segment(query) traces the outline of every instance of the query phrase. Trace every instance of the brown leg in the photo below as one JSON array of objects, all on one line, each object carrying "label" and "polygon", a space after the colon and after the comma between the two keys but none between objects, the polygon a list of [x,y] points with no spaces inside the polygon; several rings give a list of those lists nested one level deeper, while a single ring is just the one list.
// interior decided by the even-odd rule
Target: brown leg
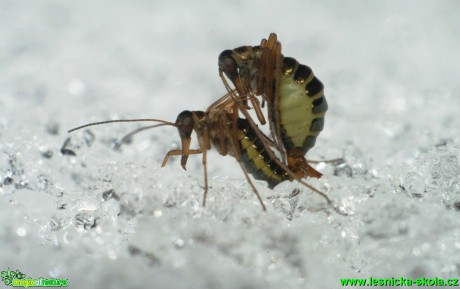
[{"label": "brown leg", "polygon": [[261,125],[264,125],[266,122],[265,118],[261,109],[260,103],[257,98],[253,95],[251,94],[250,98],[251,102],[256,114],[259,121]]},{"label": "brown leg", "polygon": [[[227,109],[225,108],[230,107],[233,105],[233,101],[230,95],[236,95],[236,91],[235,89],[231,89],[229,92],[210,105],[207,109],[206,112],[215,111],[219,111],[222,109]],[[226,80],[224,84],[227,89],[227,85]]]},{"label": "brown leg", "polygon": [[323,163],[321,162],[326,163],[340,163],[344,162],[344,159],[342,158],[336,158],[336,159],[320,160],[307,160],[308,163]]},{"label": "brown leg", "polygon": [[[205,187],[203,197],[203,207],[205,207],[208,190],[208,186],[207,167],[207,150],[206,148],[203,150],[202,161],[204,172],[204,177]],[[203,133],[203,142],[206,146],[209,141],[208,129],[206,128]]]},{"label": "brown leg", "polygon": [[[275,142],[282,157],[283,162],[287,162],[286,161],[287,154],[282,144],[280,123],[281,124],[280,116],[279,103],[279,96],[278,85],[276,85],[275,90],[270,92],[273,95],[270,95],[271,99],[272,109],[274,112],[274,116],[273,116],[275,120],[272,126],[272,133],[274,134]],[[281,70],[282,60],[283,57],[281,53],[281,44],[278,42],[276,42],[271,52],[270,58],[272,61],[270,68],[270,73],[267,77],[274,81],[275,83],[279,81],[279,75],[277,72]]]},{"label": "brown leg", "polygon": [[277,35],[275,33],[271,33],[269,36],[267,43],[267,46],[271,49],[272,49],[274,45],[277,41]]},{"label": "brown leg", "polygon": [[[182,155],[182,150],[171,150],[166,154],[162,163],[161,167],[165,167],[167,163],[170,156],[173,156]],[[189,150],[189,154],[198,154],[202,153],[201,149],[198,149],[194,150]]]},{"label": "brown leg", "polygon": [[257,89],[263,96],[263,101],[267,101],[267,110],[269,113],[269,126],[273,138],[273,142],[280,153],[282,161],[286,164],[286,153],[281,141],[279,122],[280,124],[279,108],[279,103],[278,87],[277,83],[282,63],[281,45],[277,40],[276,34],[272,33],[267,40],[262,40],[261,46],[264,47],[259,70],[260,74],[258,78]]},{"label": "brown leg", "polygon": [[[242,103],[245,109],[249,109],[247,103],[249,98],[253,107],[255,111],[260,124],[265,125],[266,121],[262,111],[260,107],[260,104],[256,97],[251,93],[246,92],[244,87],[241,86],[241,82],[234,83],[236,89],[232,89],[228,83],[223,75],[220,76],[228,92],[228,95],[234,102],[238,102]],[[238,92],[238,95],[235,93]],[[228,96],[223,96],[226,97]]]}]

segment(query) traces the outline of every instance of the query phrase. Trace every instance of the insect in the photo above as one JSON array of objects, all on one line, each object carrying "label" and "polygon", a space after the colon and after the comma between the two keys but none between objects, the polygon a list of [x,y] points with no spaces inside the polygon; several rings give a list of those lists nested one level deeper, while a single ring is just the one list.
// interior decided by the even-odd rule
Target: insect
[{"label": "insect", "polygon": [[[204,172],[204,179],[205,183],[203,199],[203,206],[205,206],[208,189],[207,166],[207,157],[206,153],[213,145],[220,154],[233,156],[239,164],[247,180],[258,199],[263,210],[267,210],[256,188],[249,177],[248,173],[252,174],[256,179],[266,181],[271,188],[286,180],[295,180],[324,197],[330,203],[329,198],[322,192],[301,180],[279,159],[275,155],[269,145],[270,139],[257,129],[252,128],[256,125],[250,120],[240,118],[234,119],[235,114],[229,106],[233,106],[233,101],[227,97],[227,101],[214,104],[205,111],[184,111],[179,114],[175,122],[170,122],[157,119],[143,119],[113,120],[91,123],[69,130],[69,132],[96,125],[121,122],[155,122],[159,124],[141,127],[124,137],[122,141],[141,131],[161,126],[172,126],[177,128],[181,141],[181,149],[170,150],[165,156],[161,167],[165,166],[171,156],[181,156],[181,165],[184,170],[189,156],[195,154],[202,154],[202,161]],[[190,149],[192,131],[196,134],[199,146],[197,149]]]},{"label": "insect", "polygon": [[[250,101],[261,124],[266,122],[260,107],[266,102],[270,129],[275,147],[281,154],[281,158],[296,175],[300,178],[308,176],[318,178],[323,175],[310,166],[305,158],[306,153],[315,145],[316,139],[324,126],[324,117],[328,107],[324,94],[323,84],[315,76],[310,67],[299,63],[294,58],[284,57],[281,51],[281,43],[277,41],[276,33],[271,33],[268,40],[262,39],[260,46],[244,46],[230,50],[223,51],[219,57],[219,74],[229,93],[227,97],[235,100],[239,99],[240,104],[236,104],[238,109],[249,119],[250,115],[245,110],[249,109],[248,101]],[[234,89],[228,84],[226,77],[234,84]],[[261,106],[256,96],[263,96]]]}]

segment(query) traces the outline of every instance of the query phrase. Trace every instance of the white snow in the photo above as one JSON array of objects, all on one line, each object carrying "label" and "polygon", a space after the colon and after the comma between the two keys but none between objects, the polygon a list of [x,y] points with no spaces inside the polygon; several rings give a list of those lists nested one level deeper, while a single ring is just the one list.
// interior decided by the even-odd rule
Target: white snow
[{"label": "white snow", "polygon": [[[112,1],[3,0],[0,9],[0,271],[17,269],[31,278],[68,278],[70,288],[340,288],[340,278],[457,278],[460,274],[460,137],[459,26],[458,1],[199,1]],[[284,182],[271,191],[264,182],[255,182],[269,210],[263,212],[234,158],[208,153],[210,191],[205,209],[201,206],[204,182],[200,156],[191,156],[185,172],[174,157],[164,169],[160,166],[166,152],[181,145],[175,128],[163,127],[140,134],[118,152],[112,149],[118,139],[138,126],[134,124],[112,124],[68,134],[66,130],[93,121],[146,117],[173,121],[182,110],[203,110],[226,91],[217,72],[217,58],[221,50],[256,44],[275,31],[283,46],[283,53],[311,66],[324,85],[329,106],[325,127],[308,159],[345,158],[345,163],[338,166],[322,163],[316,166],[325,174],[321,180],[306,180],[328,194],[335,206],[328,206],[322,198],[297,183]],[[297,187],[301,194],[291,195]]]}]

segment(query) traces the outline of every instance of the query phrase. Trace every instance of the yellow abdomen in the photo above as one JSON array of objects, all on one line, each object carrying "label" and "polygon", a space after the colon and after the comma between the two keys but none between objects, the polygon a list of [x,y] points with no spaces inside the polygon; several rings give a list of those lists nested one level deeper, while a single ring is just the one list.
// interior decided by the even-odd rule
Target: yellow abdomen
[{"label": "yellow abdomen", "polygon": [[304,65],[299,64],[295,59],[286,57],[283,62],[282,74],[278,79],[278,98],[279,96],[278,108],[280,116],[280,123],[281,137],[283,144],[288,152],[293,149],[297,149],[305,153],[314,146],[317,137],[322,130],[324,125],[324,116],[327,109],[327,104],[322,83],[316,78],[310,68]]}]

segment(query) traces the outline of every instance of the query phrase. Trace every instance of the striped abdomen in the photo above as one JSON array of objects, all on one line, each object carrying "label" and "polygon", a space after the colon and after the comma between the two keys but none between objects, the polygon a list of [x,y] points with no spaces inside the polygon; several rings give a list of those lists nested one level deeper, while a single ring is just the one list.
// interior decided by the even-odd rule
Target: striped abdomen
[{"label": "striped abdomen", "polygon": [[289,178],[285,171],[272,159],[269,156],[265,150],[262,143],[246,119],[238,119],[237,125],[238,129],[238,138],[240,146],[240,153],[241,159],[248,172],[253,175],[255,179],[267,181],[270,188],[273,188],[280,183],[289,179]]},{"label": "striped abdomen", "polygon": [[281,140],[288,154],[299,156],[304,154],[315,145],[316,139],[319,134],[322,130],[324,125],[324,115],[328,108],[324,93],[324,89],[323,85],[314,75],[310,67],[299,64],[294,58],[284,57],[280,76],[278,80],[278,107],[274,109],[279,110],[280,118],[280,126]]}]

